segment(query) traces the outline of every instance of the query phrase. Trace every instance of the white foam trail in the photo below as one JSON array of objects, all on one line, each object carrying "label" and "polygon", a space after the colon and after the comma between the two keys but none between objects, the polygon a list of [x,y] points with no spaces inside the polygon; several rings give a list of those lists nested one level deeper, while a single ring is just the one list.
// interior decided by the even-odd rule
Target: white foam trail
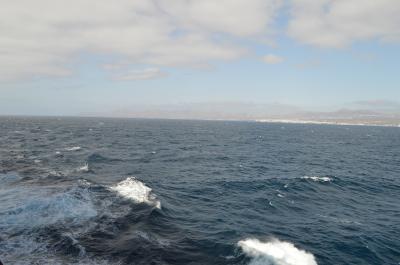
[{"label": "white foam trail", "polygon": [[303,176],[305,177],[301,177],[301,179],[305,179],[310,180],[317,182],[331,182],[333,179],[329,177],[325,176]]},{"label": "white foam trail", "polygon": [[80,146],[76,146],[72,147],[66,148],[67,151],[78,151],[82,149]]},{"label": "white foam trail", "polygon": [[266,242],[262,242],[257,239],[246,239],[238,242],[238,245],[243,251],[246,255],[252,258],[250,265],[318,265],[313,254],[307,252],[303,250],[297,248],[291,243],[287,242],[283,242],[276,239]]},{"label": "white foam trail", "polygon": [[134,177],[128,177],[128,178],[111,187],[111,190],[116,192],[123,197],[130,199],[137,203],[144,203],[152,205],[160,209],[162,204],[157,200],[155,195],[152,193],[152,189],[147,186],[143,183]]}]

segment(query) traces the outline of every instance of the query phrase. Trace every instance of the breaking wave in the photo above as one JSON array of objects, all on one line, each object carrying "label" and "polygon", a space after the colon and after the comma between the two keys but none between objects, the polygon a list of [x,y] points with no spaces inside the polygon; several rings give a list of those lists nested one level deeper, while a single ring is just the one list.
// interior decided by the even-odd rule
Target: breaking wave
[{"label": "breaking wave", "polygon": [[85,172],[85,173],[90,171],[89,166],[88,162],[87,164],[86,162],[85,165],[78,168],[78,171],[81,172]]},{"label": "breaking wave", "polygon": [[111,190],[117,192],[121,196],[125,198],[129,199],[137,203],[145,203],[150,205],[154,205],[157,208],[161,209],[161,203],[157,200],[156,196],[152,193],[152,189],[147,186],[143,183],[134,177],[129,177],[115,185],[110,188]]},{"label": "breaking wave", "polygon": [[[71,182],[66,182],[61,185],[42,185],[38,182],[32,182],[28,185],[21,184],[19,175],[0,175],[0,180],[4,185],[0,186],[0,197],[5,201],[0,208],[0,259],[7,264],[19,264],[23,265],[30,264],[83,264],[87,265],[112,264],[120,264],[110,260],[106,257],[98,258],[87,252],[86,247],[93,248],[98,239],[93,239],[108,233],[112,236],[116,235],[121,227],[127,221],[126,216],[132,214],[132,204],[124,204],[114,196],[109,196],[110,192],[116,192],[122,197],[138,203],[143,203],[160,208],[160,203],[156,198],[151,189],[141,182],[131,177],[120,182],[111,188],[82,179]],[[60,257],[60,253],[66,254],[65,261]],[[140,212],[136,211],[135,214],[145,214],[144,210]],[[140,229],[136,233],[141,233]]]},{"label": "breaking wave", "polygon": [[78,151],[82,149],[80,146],[73,146],[75,147],[70,147],[65,149],[65,150],[70,151]]},{"label": "breaking wave", "polygon": [[258,239],[249,238],[238,242],[238,246],[242,249],[244,253],[252,259],[249,265],[317,265],[315,258],[312,254],[300,249],[296,248],[292,243],[280,241],[276,239],[266,242],[259,241]]},{"label": "breaking wave", "polygon": [[329,182],[333,181],[333,178],[332,177],[324,176],[303,176],[305,177],[301,177],[301,179],[310,180],[316,182]]}]

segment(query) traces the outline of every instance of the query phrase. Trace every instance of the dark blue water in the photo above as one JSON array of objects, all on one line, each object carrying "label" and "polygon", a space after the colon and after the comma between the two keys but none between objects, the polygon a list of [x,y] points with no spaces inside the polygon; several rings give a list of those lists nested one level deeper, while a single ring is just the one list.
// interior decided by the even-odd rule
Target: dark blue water
[{"label": "dark blue water", "polygon": [[400,264],[400,128],[347,126],[276,124],[245,122],[59,118],[2,118],[0,120],[0,260],[5,264],[194,264],[309,265],[370,264]]}]

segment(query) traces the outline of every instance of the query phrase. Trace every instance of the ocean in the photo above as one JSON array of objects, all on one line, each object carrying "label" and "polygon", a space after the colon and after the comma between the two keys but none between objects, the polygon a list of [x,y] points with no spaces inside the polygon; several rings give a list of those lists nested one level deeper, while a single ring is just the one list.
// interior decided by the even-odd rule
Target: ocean
[{"label": "ocean", "polygon": [[400,264],[400,128],[360,126],[346,126],[217,121],[154,120],[138,119],[0,117],[0,259],[5,265],[24,264],[61,264],[208,265],[330,265],[363,264],[390,265]]}]

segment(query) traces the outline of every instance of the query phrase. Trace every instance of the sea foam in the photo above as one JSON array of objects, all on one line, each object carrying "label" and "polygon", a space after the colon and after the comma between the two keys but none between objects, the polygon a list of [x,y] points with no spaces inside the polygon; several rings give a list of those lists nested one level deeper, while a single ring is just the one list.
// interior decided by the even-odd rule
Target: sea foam
[{"label": "sea foam", "polygon": [[276,239],[267,242],[263,242],[256,239],[249,238],[238,242],[238,245],[243,251],[246,255],[252,258],[250,265],[317,265],[315,258],[312,254],[305,251],[297,248],[291,243],[287,242],[283,242]]},{"label": "sea foam", "polygon": [[82,149],[80,146],[76,146],[72,147],[66,148],[67,151],[78,151]]},{"label": "sea foam", "polygon": [[85,165],[81,167],[79,167],[78,171],[81,172],[86,172],[84,173],[89,172],[90,168],[89,170],[89,164],[87,163],[85,163]]},{"label": "sea foam", "polygon": [[315,182],[331,182],[333,179],[331,177],[323,176],[303,176],[305,177],[301,177],[301,179],[311,180]]},{"label": "sea foam", "polygon": [[115,185],[110,188],[111,190],[117,192],[121,196],[125,198],[129,199],[137,203],[145,203],[150,205],[154,205],[155,207],[160,209],[161,205],[154,194],[152,193],[152,189],[147,186],[143,183],[134,177],[129,177]]}]

